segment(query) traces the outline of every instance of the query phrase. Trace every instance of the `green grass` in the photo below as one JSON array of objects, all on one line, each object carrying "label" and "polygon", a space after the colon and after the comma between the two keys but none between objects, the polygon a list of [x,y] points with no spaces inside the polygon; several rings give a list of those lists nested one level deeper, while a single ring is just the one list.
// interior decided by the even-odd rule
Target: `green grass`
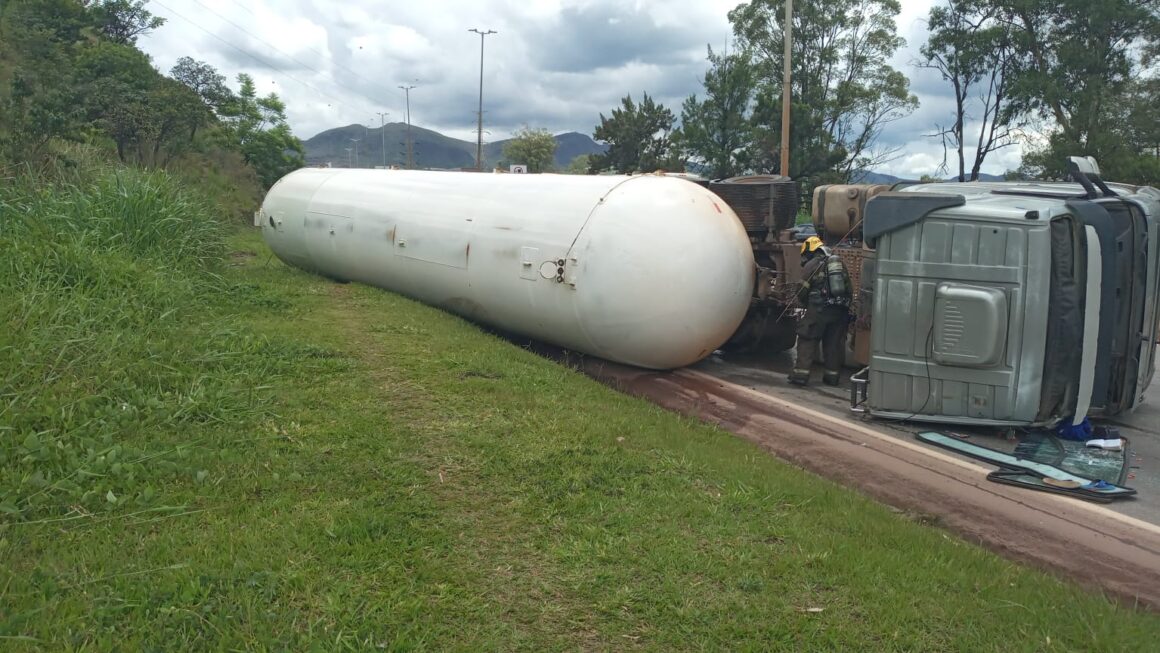
[{"label": "green grass", "polygon": [[[41,307],[10,323],[2,375],[19,362],[19,375],[3,377],[1,491],[8,507],[0,526],[0,647],[15,650],[690,650],[1153,650],[1160,621],[1009,562],[771,458],[728,434],[617,393],[436,310],[372,288],[334,284],[280,265],[252,232],[234,236],[221,261],[200,254],[169,262],[158,248],[73,237],[72,285],[6,285],[4,302]],[[96,465],[102,446],[133,452],[134,477]],[[4,234],[8,254],[41,241]],[[62,276],[49,258],[45,279]],[[58,486],[69,475],[80,489]],[[40,256],[20,260],[35,270]]]},{"label": "green grass", "polygon": [[205,466],[227,449],[220,438],[231,438],[235,422],[260,412],[261,378],[288,365],[286,345],[270,342],[235,320],[207,314],[228,295],[243,296],[246,287],[220,276],[224,230],[210,210],[165,173],[102,167],[51,184],[21,176],[0,188],[0,513],[25,519],[57,516],[63,508],[81,514],[129,504],[156,510],[157,482],[185,475],[204,476]]}]

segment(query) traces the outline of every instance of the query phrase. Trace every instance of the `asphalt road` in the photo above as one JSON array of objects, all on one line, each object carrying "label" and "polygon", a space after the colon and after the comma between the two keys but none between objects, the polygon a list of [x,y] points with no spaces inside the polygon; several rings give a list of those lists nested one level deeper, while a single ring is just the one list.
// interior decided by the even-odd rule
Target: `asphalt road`
[{"label": "asphalt road", "polygon": [[[784,378],[792,365],[792,354],[786,353],[763,357],[714,355],[690,368],[769,395],[787,399],[837,417],[854,420],[883,434],[909,441],[926,448],[953,455],[945,450],[919,441],[913,436],[920,431],[949,429],[969,435],[972,441],[989,448],[1012,450],[1015,443],[1006,441],[993,429],[974,429],[915,423],[901,423],[863,419],[849,412],[849,383],[845,378],[840,389],[820,385],[820,373],[815,373],[815,384],[805,388],[789,385]],[[1131,413],[1106,422],[1119,428],[1130,443],[1129,450],[1133,476],[1125,483],[1138,491],[1137,497],[1108,504],[1108,508],[1119,513],[1160,525],[1160,374],[1146,391],[1144,403]],[[1005,486],[1005,491],[1021,494],[1035,491]]]}]

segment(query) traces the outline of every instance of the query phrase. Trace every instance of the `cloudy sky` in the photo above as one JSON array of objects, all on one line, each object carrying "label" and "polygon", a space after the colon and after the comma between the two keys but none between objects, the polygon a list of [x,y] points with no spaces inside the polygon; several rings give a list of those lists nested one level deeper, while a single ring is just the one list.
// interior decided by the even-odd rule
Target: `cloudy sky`
[{"label": "cloudy sky", "polygon": [[[500,140],[525,124],[558,132],[575,131],[591,134],[601,112],[608,113],[628,92],[637,97],[644,90],[677,112],[684,97],[701,91],[707,44],[719,50],[731,36],[726,13],[741,0],[149,0],[149,9],[168,23],[139,42],[161,70],[168,71],[179,57],[188,55],[211,64],[232,79],[239,71],[253,75],[261,91],[275,91],[287,102],[290,127],[303,139],[329,128],[356,123],[378,126],[383,111],[388,122],[402,122],[405,111],[403,85],[416,85],[411,92],[411,122],[464,140],[474,140],[479,87],[479,37],[468,29],[495,30],[486,40],[484,68],[484,140]],[[919,111],[887,128],[882,143],[903,146],[903,155],[878,171],[909,177],[933,172],[943,157],[938,141],[922,137],[937,122],[945,122],[953,105],[947,86],[936,74],[913,67],[918,48],[926,38],[925,18],[934,0],[903,0],[897,28],[908,44],[896,54],[894,65],[908,75],[921,104]],[[1000,173],[1019,164],[1019,148],[1009,148],[990,158],[983,171]]]}]

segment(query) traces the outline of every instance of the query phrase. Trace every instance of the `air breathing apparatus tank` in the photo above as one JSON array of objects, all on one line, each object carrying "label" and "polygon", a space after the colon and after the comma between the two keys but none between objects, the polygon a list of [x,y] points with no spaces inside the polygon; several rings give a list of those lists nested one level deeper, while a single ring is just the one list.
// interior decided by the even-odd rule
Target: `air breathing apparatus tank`
[{"label": "air breathing apparatus tank", "polygon": [[833,303],[849,304],[851,295],[848,273],[841,258],[834,254],[828,254],[825,264],[826,288],[829,300]]}]

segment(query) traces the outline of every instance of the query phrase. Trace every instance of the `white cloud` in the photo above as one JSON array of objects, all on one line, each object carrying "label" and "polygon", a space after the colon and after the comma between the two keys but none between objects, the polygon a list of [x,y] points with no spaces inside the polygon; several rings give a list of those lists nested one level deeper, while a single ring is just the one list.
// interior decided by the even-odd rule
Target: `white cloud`
[{"label": "white cloud", "polygon": [[[388,121],[401,121],[405,110],[401,84],[418,84],[411,94],[412,122],[459,138],[474,139],[479,86],[479,37],[467,30],[474,27],[498,31],[486,39],[484,74],[485,140],[501,140],[524,124],[547,129],[591,133],[602,112],[607,114],[624,95],[646,92],[677,112],[682,99],[701,90],[706,45],[721,46],[731,37],[727,13],[741,0],[430,0],[424,3],[375,0],[152,0],[149,9],[169,22],[139,43],[164,72],[185,54],[210,63],[232,80],[242,71],[253,75],[261,92],[275,91],[286,101],[291,128],[303,139],[333,127],[356,123],[378,125],[377,112],[388,111]],[[911,77],[923,107],[912,116],[885,129],[883,144],[906,146],[906,155],[882,171],[895,173],[942,157],[937,141],[920,138],[948,115],[946,86],[936,76],[911,66],[926,35],[925,17],[934,0],[903,0],[898,29],[909,45],[894,57],[893,64]],[[997,160],[987,171],[1002,170]]]}]

